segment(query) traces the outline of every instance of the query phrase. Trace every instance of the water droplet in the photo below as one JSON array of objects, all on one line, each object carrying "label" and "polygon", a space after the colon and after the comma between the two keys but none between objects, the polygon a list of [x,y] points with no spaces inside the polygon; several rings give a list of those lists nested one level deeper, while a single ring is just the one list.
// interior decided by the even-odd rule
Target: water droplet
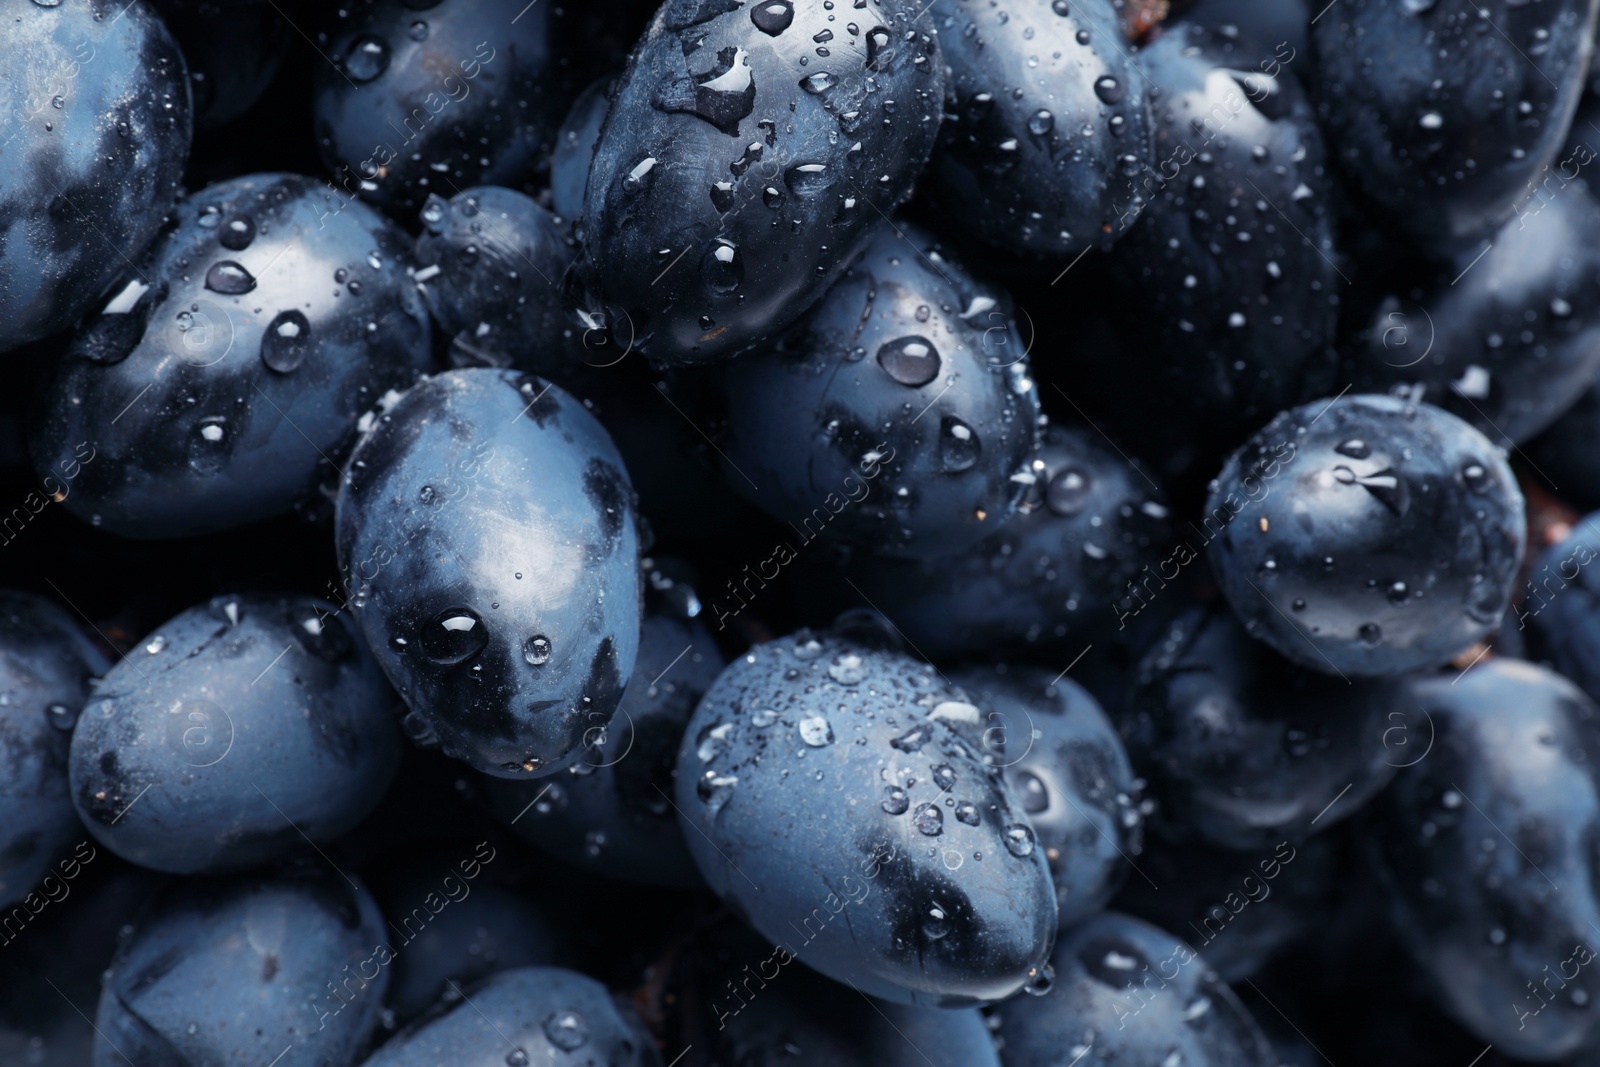
[{"label": "water droplet", "polygon": [[941,792],[947,792],[953,788],[957,781],[957,775],[953,768],[947,764],[941,764],[931,768],[932,780]]},{"label": "water droplet", "polygon": [[969,801],[960,801],[955,805],[954,812],[956,819],[965,825],[974,826],[978,825],[980,821],[980,813],[976,805]]},{"label": "water droplet", "polygon": [[1184,1007],[1183,1014],[1184,1021],[1191,1024],[1197,1021],[1210,1010],[1212,1003],[1208,997],[1201,995]]},{"label": "water droplet", "polygon": [[256,228],[252,218],[242,215],[235,215],[221,226],[218,238],[222,246],[234,251],[240,251],[248,248],[256,235]]},{"label": "water droplet", "polygon": [[1557,297],[1551,300],[1549,304],[1549,308],[1552,315],[1559,318],[1565,318],[1571,315],[1572,311],[1572,306],[1567,300]]},{"label": "water droplet", "polygon": [[965,423],[953,416],[941,416],[940,449],[942,468],[945,473],[958,473],[973,468],[981,453],[981,441],[973,430]]},{"label": "water droplet", "polygon": [[868,668],[865,660],[854,652],[840,652],[828,669],[829,676],[835,681],[843,685],[857,685],[868,676]]},{"label": "water droplet", "polygon": [[820,748],[831,744],[836,740],[831,726],[826,718],[818,714],[813,714],[802,718],[797,727],[802,739],[807,746]]},{"label": "water droplet", "polygon": [[214,475],[220,470],[228,452],[226,445],[226,420],[220,416],[210,416],[201,419],[196,425],[195,432],[188,442],[188,464],[195,473],[207,476]]},{"label": "water droplet", "polygon": [[1035,996],[1043,996],[1049,993],[1054,983],[1056,972],[1052,965],[1047,963],[1034,968],[1030,968],[1024,987],[1024,993]]},{"label": "water droplet", "polygon": [[589,1036],[589,1027],[583,1016],[575,1011],[569,1009],[552,1013],[543,1021],[543,1029],[552,1044],[566,1051],[572,1051],[585,1044]]},{"label": "water droplet", "polygon": [[1492,484],[1485,465],[1475,461],[1468,461],[1461,469],[1461,475],[1465,483],[1470,490],[1481,493],[1487,491]]},{"label": "water droplet", "polygon": [[939,940],[947,936],[950,932],[951,927],[947,911],[937,903],[930,905],[924,917],[922,928],[924,936],[931,941]]},{"label": "water droplet", "polygon": [[1035,839],[1033,831],[1027,826],[1020,824],[1013,824],[1004,830],[1003,835],[1007,849],[1013,855],[1019,857],[1027,857],[1034,851]]},{"label": "water droplet", "polygon": [[239,295],[251,292],[256,286],[256,280],[242,265],[230,260],[224,260],[215,264],[207,271],[204,284],[206,289],[226,295]]},{"label": "water droplet", "polygon": [[1052,0],[1052,9],[1057,16],[1065,17],[1070,14],[1070,6],[1067,0]]},{"label": "water droplet", "polygon": [[145,646],[145,651],[149,654],[155,655],[160,653],[167,646],[167,639],[162,634],[155,634]]},{"label": "water droplet", "polygon": [[1123,88],[1116,78],[1110,75],[1103,75],[1095,81],[1093,88],[1096,96],[1104,103],[1110,105],[1115,105],[1123,99],[1124,93]]},{"label": "water droplet", "polygon": [[631,196],[637,196],[647,191],[653,180],[654,169],[658,161],[656,157],[647,156],[632,168],[622,181],[622,188],[625,193]]},{"label": "water droplet", "polygon": [[304,361],[310,349],[310,325],[305,315],[298,310],[292,309],[280,313],[272,319],[262,336],[260,357],[264,365],[277,373],[289,373],[297,369]]},{"label": "water droplet", "polygon": [[701,734],[696,753],[701,762],[711,762],[726,752],[734,729],[734,723],[725,723],[705,729]]},{"label": "water droplet", "polygon": [[731,46],[718,50],[713,68],[692,75],[671,77],[657,86],[651,97],[651,105],[662,112],[691,114],[709,123],[729,136],[739,136],[739,123],[753,111],[757,85],[748,61],[748,53],[742,48]]},{"label": "water droplet", "polygon": [[1433,8],[1438,0],[1402,0],[1402,5],[1407,12],[1411,14],[1421,14]]},{"label": "water droplet", "polygon": [[867,32],[866,37],[868,52],[866,63],[867,69],[887,73],[893,65],[894,51],[890,46],[892,39],[890,32],[886,27],[878,26]]},{"label": "water droplet", "polygon": [[1379,625],[1370,621],[1361,625],[1358,629],[1358,637],[1361,642],[1368,647],[1376,647],[1382,640],[1382,631]]},{"label": "water droplet", "polygon": [[411,39],[420,42],[426,40],[429,35],[429,27],[426,21],[419,20],[411,22],[408,32]]},{"label": "water droplet", "polygon": [[66,732],[72,731],[78,718],[78,712],[66,705],[58,703],[52,703],[45,708],[47,721],[53,728]]},{"label": "water droplet", "polygon": [[1443,120],[1440,113],[1430,111],[1423,114],[1418,120],[1419,126],[1425,129],[1434,130],[1441,128],[1443,124]]},{"label": "water droplet", "polygon": [[1028,771],[1019,771],[1016,781],[1023,810],[1029,814],[1036,814],[1048,809],[1050,800],[1048,789],[1040,778]]},{"label": "water droplet", "polygon": [[913,335],[888,342],[880,347],[877,354],[877,362],[893,380],[903,385],[914,387],[920,387],[934,380],[941,368],[940,356],[934,345],[925,337]]},{"label": "water droplet", "polygon": [[531,1062],[526,1052],[522,1048],[518,1047],[513,1049],[505,1055],[505,1062],[508,1067],[527,1067]]},{"label": "water droplet", "polygon": [[1091,475],[1079,468],[1069,467],[1058,472],[1050,481],[1046,490],[1046,504],[1053,513],[1062,517],[1070,517],[1079,513],[1087,503],[1093,484]]},{"label": "water droplet", "polygon": [[884,797],[881,803],[882,810],[891,815],[898,815],[903,814],[909,809],[909,800],[905,790],[897,786],[886,786],[884,790]]},{"label": "water droplet", "polygon": [[436,663],[452,666],[480,653],[488,644],[488,632],[480,616],[469,608],[451,607],[440,612],[421,629],[420,646],[423,654]]},{"label": "water droplet", "polygon": [[701,263],[701,276],[708,288],[718,294],[730,294],[737,290],[743,280],[743,259],[736,246],[727,240],[718,238],[704,256]]},{"label": "water droplet", "polygon": [[914,824],[917,830],[926,836],[937,836],[942,833],[943,825],[943,814],[940,808],[931,803],[924,805],[917,810],[913,817]]},{"label": "water droplet", "polygon": [[719,212],[727,212],[734,206],[735,200],[734,186],[732,182],[718,181],[712,184],[709,191],[711,200],[715,209]]},{"label": "water droplet", "polygon": [[345,73],[353,81],[359,84],[374,80],[385,72],[390,62],[390,48],[382,38],[372,35],[362,35],[351,42],[344,57],[342,65]]},{"label": "water droplet", "polygon": [[762,0],[751,10],[751,19],[754,25],[765,34],[774,37],[778,36],[791,26],[794,18],[793,4],[789,0]]},{"label": "water droplet", "polygon": [[1389,587],[1387,593],[1387,597],[1392,603],[1399,604],[1403,603],[1409,598],[1409,588],[1406,582],[1402,581],[1395,581]]},{"label": "water droplet", "polygon": [[833,88],[837,83],[837,79],[830,73],[823,71],[819,71],[808,76],[800,81],[799,85],[805,91],[814,95],[820,95]]},{"label": "water droplet", "polygon": [[1358,439],[1349,439],[1337,445],[1335,451],[1350,458],[1359,459],[1366,459],[1370,454],[1370,447],[1365,441]]},{"label": "water droplet", "polygon": [[708,771],[696,784],[697,797],[706,805],[713,816],[731,799],[733,790],[739,781],[736,775],[720,775],[714,771]]},{"label": "water droplet", "polygon": [[759,709],[751,713],[751,724],[758,728],[768,728],[780,717],[776,711],[769,709]]},{"label": "water droplet", "polygon": [[1043,108],[1034,112],[1027,120],[1027,125],[1030,132],[1039,136],[1045,136],[1053,130],[1054,124],[1054,117],[1051,111]]},{"label": "water droplet", "polygon": [[545,664],[550,660],[552,650],[550,641],[544,635],[536,635],[526,639],[523,646],[523,655],[526,662],[531,665],[538,666]]},{"label": "water droplet", "polygon": [[826,163],[806,162],[792,166],[785,171],[784,177],[785,183],[796,196],[803,198],[814,197],[821,194],[832,184],[827,173],[828,169]]}]

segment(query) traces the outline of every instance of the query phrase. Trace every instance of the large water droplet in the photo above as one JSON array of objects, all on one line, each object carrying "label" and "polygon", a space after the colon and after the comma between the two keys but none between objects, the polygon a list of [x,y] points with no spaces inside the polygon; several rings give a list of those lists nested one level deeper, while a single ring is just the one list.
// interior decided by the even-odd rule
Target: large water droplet
[{"label": "large water droplet", "polygon": [[931,726],[925,723],[916,726],[900,737],[890,740],[891,747],[910,754],[916,754],[931,740],[934,732]]},{"label": "large water droplet", "polygon": [[1006,847],[1011,854],[1018,857],[1027,857],[1034,851],[1035,839],[1033,832],[1029,827],[1021,824],[1014,824],[1004,829],[1003,836]]},{"label": "large water droplet", "polygon": [[877,354],[877,362],[893,380],[903,385],[914,387],[920,387],[934,380],[941,368],[940,356],[933,343],[925,337],[914,335],[887,342],[880,347]]},{"label": "large water droplet", "polygon": [[1095,81],[1093,88],[1096,96],[1105,104],[1114,105],[1120,102],[1124,96],[1124,89],[1115,77],[1108,75],[1103,75]]},{"label": "large water droplet", "polygon": [[804,743],[811,747],[824,747],[833,743],[835,739],[834,733],[827,719],[819,714],[813,714],[802,718],[798,725],[798,730]]},{"label": "large water droplet", "polygon": [[234,251],[241,251],[249,247],[256,235],[256,228],[252,219],[244,215],[236,215],[231,217],[221,226],[218,237],[220,245]]},{"label": "large water droplet", "polygon": [[1470,459],[1461,469],[1462,479],[1470,490],[1480,493],[1487,491],[1492,484],[1486,467],[1481,463]]},{"label": "large water droplet", "polygon": [[701,276],[708,288],[719,294],[730,294],[736,291],[742,282],[744,272],[742,255],[734,244],[718,237],[701,261]]},{"label": "large water droplet", "polygon": [[260,351],[260,357],[264,365],[277,373],[289,373],[297,369],[304,361],[310,349],[310,324],[305,315],[299,310],[293,309],[281,312],[272,319],[262,336]]},{"label": "large water droplet", "polygon": [[943,825],[943,814],[940,808],[933,804],[925,804],[917,810],[913,817],[913,821],[917,830],[926,836],[937,836],[942,833]]},{"label": "large water droplet", "polygon": [[45,708],[47,721],[53,728],[65,732],[72,732],[78,717],[78,712],[66,705],[58,703],[52,703]]},{"label": "large water droplet", "polygon": [[799,85],[805,91],[814,95],[820,95],[833,88],[838,82],[833,74],[823,71],[819,71],[808,76],[800,81]]},{"label": "large water droplet", "polygon": [[1086,504],[1093,486],[1092,476],[1077,467],[1067,467],[1051,478],[1046,490],[1046,504],[1054,514],[1064,517],[1070,517],[1079,513]]},{"label": "large water droplet", "polygon": [[788,0],[762,0],[751,9],[751,20],[758,29],[770,36],[776,37],[790,27],[794,18],[793,4]]},{"label": "large water droplet", "polygon": [[1377,623],[1368,622],[1361,625],[1358,630],[1358,637],[1361,643],[1369,647],[1375,647],[1382,642],[1382,629]]},{"label": "large water droplet", "polygon": [[584,1017],[575,1011],[569,1009],[555,1012],[546,1018],[542,1024],[544,1032],[552,1044],[566,1051],[572,1051],[585,1044],[589,1036],[589,1027]]},{"label": "large water droplet", "polygon": [[447,665],[457,664],[481,652],[488,644],[488,632],[480,616],[469,608],[453,607],[440,612],[422,628],[419,643],[423,654],[435,662]]},{"label": "large water droplet", "polygon": [[305,605],[291,615],[290,621],[291,632],[305,651],[326,662],[336,663],[347,659],[354,651],[354,645],[350,635],[341,621],[333,617],[320,615],[315,606]]},{"label": "large water droplet", "polygon": [[696,752],[699,759],[703,762],[713,761],[727,751],[734,728],[734,723],[724,723],[702,730]]},{"label": "large water droplet", "polygon": [[1335,451],[1350,458],[1358,459],[1365,459],[1370,455],[1371,447],[1362,439],[1349,439],[1337,445]]},{"label": "large water droplet", "polygon": [[887,27],[879,26],[867,31],[866,38],[868,52],[866,63],[867,69],[882,72],[888,72],[893,68],[894,52],[891,46],[892,36]]},{"label": "large water droplet", "polygon": [[622,180],[622,188],[625,193],[631,196],[640,195],[647,191],[653,180],[654,169],[658,161],[656,157],[647,156],[634,166]]},{"label": "large water droplet", "polygon": [[1035,968],[1030,968],[1024,987],[1024,993],[1035,996],[1043,996],[1049,993],[1053,986],[1056,974],[1055,969],[1048,962]]},{"label": "large water droplet", "polygon": [[941,792],[948,792],[956,785],[958,778],[954,769],[946,763],[932,767],[932,780]]},{"label": "large water droplet", "polygon": [[506,1054],[504,1061],[508,1067],[527,1067],[531,1062],[525,1050],[519,1047],[516,1047]]},{"label": "large water droplet", "polygon": [[523,655],[526,662],[531,665],[539,666],[549,662],[552,652],[551,642],[544,635],[536,635],[526,639],[523,645]]},{"label": "large water droplet", "polygon": [[1386,468],[1378,472],[1358,477],[1357,482],[1382,504],[1397,516],[1404,516],[1409,509],[1410,496],[1407,481],[1393,468]]},{"label": "large water droplet", "polygon": [[1035,135],[1042,136],[1049,134],[1054,128],[1054,116],[1049,110],[1039,109],[1029,116],[1027,123],[1029,131]]},{"label": "large water droplet", "polygon": [[909,807],[909,799],[905,790],[897,786],[886,786],[884,790],[884,797],[881,803],[882,810],[891,815],[899,815],[905,813]]},{"label": "large water droplet", "polygon": [[751,113],[754,106],[756,87],[746,51],[735,46],[719,50],[713,68],[687,77],[674,77],[659,85],[651,96],[651,105],[662,112],[694,114],[730,136],[739,136],[739,122]]},{"label": "large water droplet", "polygon": [[972,468],[981,454],[981,441],[971,427],[956,417],[947,415],[941,417],[940,450],[942,468],[945,473],[958,473]]},{"label": "large water droplet", "polygon": [[736,775],[721,775],[714,771],[707,771],[696,783],[696,795],[707,807],[713,817],[728,802],[738,781]]},{"label": "large water droplet", "polygon": [[1029,814],[1036,814],[1049,808],[1049,792],[1043,781],[1033,773],[1026,771],[1019,771],[1016,782],[1023,810]]},{"label": "large water droplet", "polygon": [[227,439],[226,420],[220,416],[204,417],[197,423],[188,443],[188,465],[194,473],[204,476],[212,476],[219,472],[230,451],[230,445]]},{"label": "large water droplet", "polygon": [[385,73],[390,61],[390,48],[382,38],[372,35],[362,35],[350,43],[342,64],[345,74],[355,83],[366,83]]},{"label": "large water droplet", "polygon": [[829,676],[838,683],[852,686],[858,684],[868,676],[867,662],[858,654],[851,652],[840,652],[828,669]]},{"label": "large water droplet", "polygon": [[807,162],[791,166],[784,174],[785,183],[796,196],[804,198],[818,195],[825,191],[831,184],[826,163]]},{"label": "large water droplet", "polygon": [[204,284],[206,289],[226,295],[240,295],[252,291],[256,286],[256,280],[242,265],[230,260],[222,260],[210,267],[206,274]]},{"label": "large water droplet", "polygon": [[923,919],[922,930],[925,937],[931,941],[939,940],[947,936],[951,930],[951,925],[948,912],[937,902],[928,907]]}]

